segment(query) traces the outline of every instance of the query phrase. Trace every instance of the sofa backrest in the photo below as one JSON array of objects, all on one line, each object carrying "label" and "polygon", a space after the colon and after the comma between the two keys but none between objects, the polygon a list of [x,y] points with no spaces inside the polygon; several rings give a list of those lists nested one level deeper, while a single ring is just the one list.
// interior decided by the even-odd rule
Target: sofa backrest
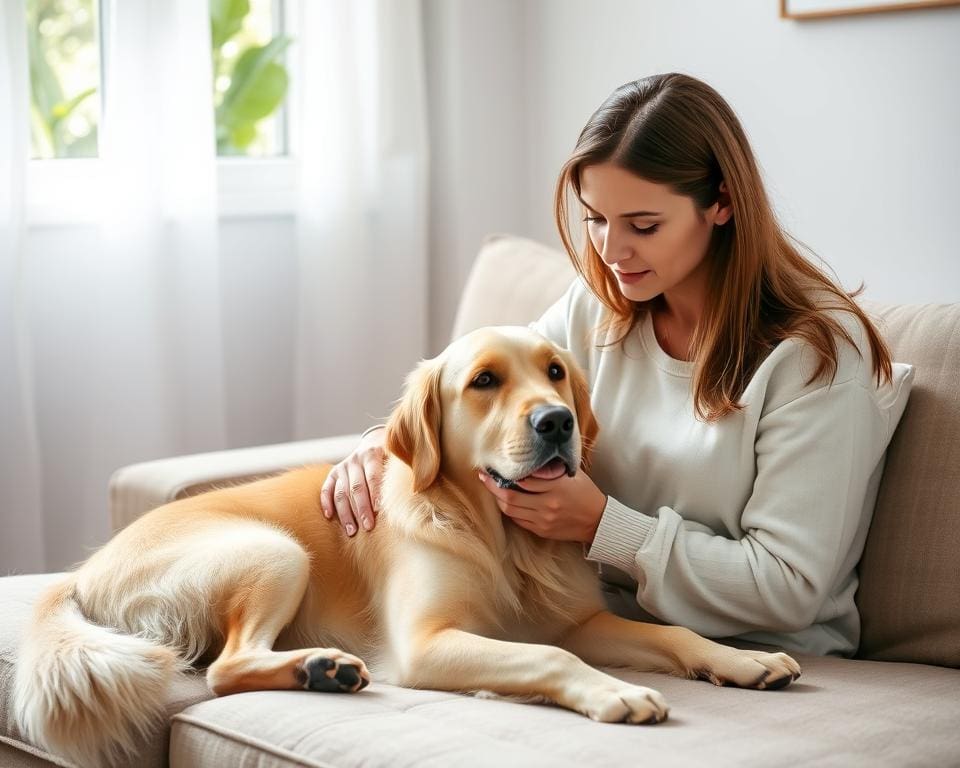
[{"label": "sofa backrest", "polygon": [[452,340],[467,332],[486,325],[525,325],[535,320],[561,296],[573,280],[575,272],[567,257],[557,250],[528,239],[506,235],[491,235],[486,238],[471,271],[461,297],[453,327]]},{"label": "sofa backrest", "polygon": [[[896,361],[914,364],[917,371],[908,405],[890,444],[874,517],[859,570],[861,583],[856,599],[863,619],[859,656],[877,660],[917,662],[960,667],[960,305],[901,306],[864,303],[865,309],[876,318]],[[453,338],[482,325],[525,324],[535,319],[563,293],[576,274],[564,253],[523,238],[499,235],[486,239],[464,289],[454,326]]]},{"label": "sofa backrest", "polygon": [[890,444],[874,515],[860,566],[861,583],[857,598],[862,620],[862,636],[859,655],[869,659],[909,661],[960,667],[960,304],[911,306],[864,303],[864,308],[875,318],[895,360],[915,365],[915,378],[906,409]]}]

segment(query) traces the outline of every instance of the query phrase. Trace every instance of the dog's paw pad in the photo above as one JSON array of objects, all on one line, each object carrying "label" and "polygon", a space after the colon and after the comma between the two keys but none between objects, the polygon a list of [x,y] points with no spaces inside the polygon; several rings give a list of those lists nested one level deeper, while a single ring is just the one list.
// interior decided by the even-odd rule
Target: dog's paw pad
[{"label": "dog's paw pad", "polygon": [[298,680],[305,690],[325,692],[343,692],[352,693],[363,689],[369,684],[370,678],[365,666],[361,660],[347,654],[340,654],[336,656],[318,655],[308,657],[297,669]]}]

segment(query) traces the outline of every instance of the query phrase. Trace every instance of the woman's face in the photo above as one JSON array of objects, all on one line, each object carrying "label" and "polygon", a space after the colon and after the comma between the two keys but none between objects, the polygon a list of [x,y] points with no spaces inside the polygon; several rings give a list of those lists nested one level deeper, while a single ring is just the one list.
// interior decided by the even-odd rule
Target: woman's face
[{"label": "woman's face", "polygon": [[668,302],[672,297],[702,303],[706,282],[705,258],[713,227],[729,220],[732,211],[725,197],[725,187],[721,186],[722,199],[704,211],[699,211],[691,197],[676,194],[666,185],[650,182],[613,163],[604,163],[585,167],[580,172],[580,197],[586,208],[589,236],[595,249],[613,273],[624,297],[633,301],[647,301],[665,293]]}]

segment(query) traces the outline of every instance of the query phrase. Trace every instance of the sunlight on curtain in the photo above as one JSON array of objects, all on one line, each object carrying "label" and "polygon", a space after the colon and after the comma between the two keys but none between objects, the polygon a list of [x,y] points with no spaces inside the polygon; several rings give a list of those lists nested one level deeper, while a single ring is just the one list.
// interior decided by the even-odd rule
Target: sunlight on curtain
[{"label": "sunlight on curtain", "polygon": [[[0,572],[63,570],[108,539],[107,486],[112,471],[139,461],[228,448],[222,287],[209,4],[192,0],[119,0],[101,3],[104,71],[95,176],[83,187],[82,208],[98,213],[96,221],[68,227],[31,227],[25,241],[22,212],[29,127],[23,0],[0,0],[4,11],[0,55],[0,403],[0,531]],[[288,225],[297,232],[296,294],[288,297],[289,319],[270,318],[271,332],[295,337],[293,359],[280,370],[237,371],[251,390],[268,378],[296,424],[290,439],[359,431],[388,412],[405,376],[427,349],[427,146],[420,0],[294,0],[298,18],[287,60],[299,100],[289,113],[299,176],[299,205]],[[234,295],[232,311],[264,312],[263,306],[245,307]],[[24,331],[24,313],[43,333]],[[283,270],[285,253],[274,267],[266,257],[263,268]]]},{"label": "sunlight on curtain", "polygon": [[[80,227],[31,229],[22,254],[11,255],[6,231],[1,290],[17,305],[31,304],[30,316],[45,332],[30,336],[38,374],[23,396],[35,399],[44,507],[4,503],[3,514],[43,532],[42,552],[28,546],[35,533],[4,536],[22,554],[23,567],[35,571],[63,569],[108,539],[107,485],[112,471],[137,461],[223,448],[226,442],[215,148],[208,4],[191,0],[125,0],[102,4],[105,70],[98,160],[92,160],[102,183],[84,188],[87,208],[97,212],[98,220]],[[4,468],[22,466],[31,440],[2,431]],[[28,149],[18,141],[16,173],[2,176],[18,203],[26,197],[23,169]],[[0,112],[4,130],[19,132],[31,125],[23,106]],[[5,23],[14,18],[19,29],[6,31],[11,40],[24,38],[22,0],[5,0]],[[8,349],[0,347],[0,371],[6,372],[18,357]],[[14,46],[4,46],[0,57],[9,73]],[[16,265],[26,272],[28,287],[17,283]],[[14,74],[22,91],[26,86],[25,70]],[[18,408],[28,420],[30,408]],[[13,567],[4,560],[0,572]]]},{"label": "sunlight on curtain", "polygon": [[374,419],[383,418],[400,392],[403,378],[426,351],[427,175],[425,84],[420,0],[358,0],[350,3],[320,0],[304,4],[298,48],[302,75],[300,135],[304,138],[301,156],[298,222],[300,273],[300,309],[297,348],[297,385],[294,422],[298,438],[361,431]]}]

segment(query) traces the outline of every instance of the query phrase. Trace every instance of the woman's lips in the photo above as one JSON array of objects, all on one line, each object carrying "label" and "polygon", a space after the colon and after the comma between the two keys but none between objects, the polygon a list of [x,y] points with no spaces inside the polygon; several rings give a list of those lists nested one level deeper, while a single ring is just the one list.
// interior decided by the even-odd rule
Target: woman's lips
[{"label": "woman's lips", "polygon": [[634,283],[638,282],[648,275],[652,274],[652,270],[645,270],[637,272],[623,272],[618,270],[614,270],[619,281],[623,283]]}]

